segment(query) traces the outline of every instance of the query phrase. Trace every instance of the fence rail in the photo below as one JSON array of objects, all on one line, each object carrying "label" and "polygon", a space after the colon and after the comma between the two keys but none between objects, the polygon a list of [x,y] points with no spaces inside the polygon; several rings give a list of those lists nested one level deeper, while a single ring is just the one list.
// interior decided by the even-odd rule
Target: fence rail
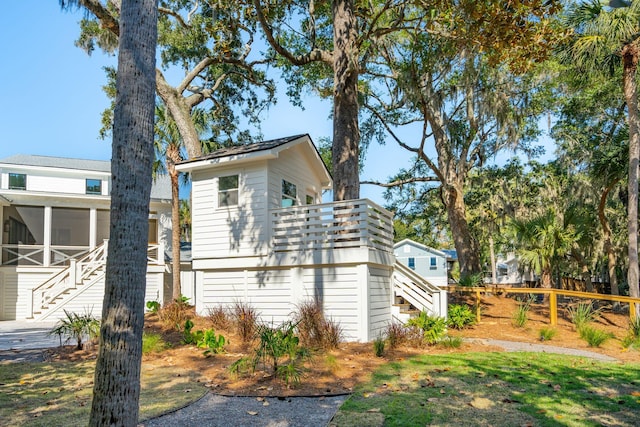
[{"label": "fence rail", "polygon": [[548,288],[515,288],[493,285],[495,286],[478,287],[450,286],[446,288],[451,292],[463,292],[474,293],[476,296],[476,318],[479,323],[481,319],[480,308],[481,294],[486,293],[509,293],[532,294],[538,294],[549,295],[550,317],[550,323],[553,327],[557,325],[558,309],[558,295],[572,297],[595,300],[601,300],[625,303],[629,304],[629,315],[631,320],[635,319],[636,315],[636,304],[640,304],[640,298],[612,295]]}]

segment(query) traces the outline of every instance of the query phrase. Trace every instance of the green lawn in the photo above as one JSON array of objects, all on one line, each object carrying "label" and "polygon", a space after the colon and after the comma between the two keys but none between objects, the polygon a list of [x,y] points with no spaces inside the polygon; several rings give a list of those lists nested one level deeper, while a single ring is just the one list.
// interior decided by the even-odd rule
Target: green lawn
[{"label": "green lawn", "polygon": [[[87,426],[92,396],[94,361],[82,362],[26,363],[0,364],[0,426]],[[147,367],[143,366],[141,382],[142,386],[140,401],[140,420],[159,415],[171,409],[181,407],[203,396],[207,390],[190,372],[172,367]]]},{"label": "green lawn", "polygon": [[640,364],[603,363],[581,358],[541,353],[470,353],[464,354],[431,356],[427,355],[385,365],[374,374],[370,382],[359,387],[354,394],[342,407],[332,422],[332,426],[415,426],[438,425],[493,426],[598,426],[604,425],[627,426],[640,426]]}]

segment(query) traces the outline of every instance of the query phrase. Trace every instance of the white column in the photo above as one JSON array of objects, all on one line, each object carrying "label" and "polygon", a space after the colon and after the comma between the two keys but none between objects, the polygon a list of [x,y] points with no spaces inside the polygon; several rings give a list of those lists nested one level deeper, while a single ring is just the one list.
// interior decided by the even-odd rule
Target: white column
[{"label": "white column", "polygon": [[89,243],[90,251],[93,251],[95,249],[97,242],[97,208],[90,208],[89,237]]},{"label": "white column", "polygon": [[45,206],[44,209],[44,242],[43,240],[44,247],[43,262],[43,266],[50,266],[51,262],[51,245],[52,211],[52,206]]}]

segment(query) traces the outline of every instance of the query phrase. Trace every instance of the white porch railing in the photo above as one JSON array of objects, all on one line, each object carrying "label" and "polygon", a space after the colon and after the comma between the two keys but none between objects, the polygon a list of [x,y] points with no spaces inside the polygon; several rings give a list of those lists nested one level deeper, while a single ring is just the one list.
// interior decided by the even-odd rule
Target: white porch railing
[{"label": "white porch railing", "polygon": [[321,204],[296,206],[271,210],[271,236],[274,252],[283,252],[313,249],[330,249],[367,247],[391,253],[393,249],[393,234],[392,213],[366,199]]},{"label": "white porch railing", "polygon": [[[8,265],[31,266],[45,266],[45,252],[47,248],[43,245],[7,244],[1,245],[2,251],[2,265]],[[90,249],[88,246],[49,246],[50,259],[49,266],[64,266],[69,265],[72,259],[77,259],[89,253]]]},{"label": "white porch railing", "polygon": [[443,290],[427,281],[427,280],[400,262],[396,261],[393,275],[395,295],[403,297],[408,302],[416,308],[422,311],[426,311],[433,315],[447,318],[447,292]]}]

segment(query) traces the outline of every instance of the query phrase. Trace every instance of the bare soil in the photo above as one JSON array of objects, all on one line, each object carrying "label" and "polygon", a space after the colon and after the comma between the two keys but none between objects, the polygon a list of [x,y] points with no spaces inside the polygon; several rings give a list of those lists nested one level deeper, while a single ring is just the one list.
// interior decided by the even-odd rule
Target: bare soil
[{"label": "bare soil", "polygon": [[[226,353],[207,357],[203,356],[203,349],[181,343],[182,335],[177,331],[162,324],[156,314],[148,314],[145,320],[145,331],[159,333],[172,345],[170,349],[143,356],[143,364],[150,366],[174,366],[188,369],[199,374],[199,380],[214,392],[223,395],[250,396],[308,396],[331,395],[351,393],[356,385],[369,379],[370,374],[381,364],[405,359],[417,354],[437,354],[505,351],[499,347],[484,345],[478,342],[466,341],[457,349],[434,346],[415,348],[405,346],[392,350],[387,349],[383,357],[375,357],[372,343],[342,343],[337,350],[314,350],[312,357],[306,364],[305,373],[299,385],[288,385],[268,372],[258,370],[249,375],[233,376],[229,370],[230,365],[241,357],[254,355],[250,344],[244,344],[234,331],[217,329],[215,333],[222,333],[227,339]],[[549,327],[549,308],[543,304],[533,304],[528,321],[524,328],[518,328],[513,325],[512,318],[518,303],[515,298],[502,295],[494,295],[482,298],[481,309],[482,320],[479,324],[461,331],[450,330],[448,335],[469,338],[486,338],[522,342],[541,343],[539,336],[540,328]],[[544,344],[592,351],[608,355],[624,362],[640,362],[640,352],[623,350],[620,340],[627,334],[628,314],[612,312],[611,307],[605,307],[601,317],[593,326],[613,333],[616,338],[608,341],[599,348],[591,348],[581,339],[568,319],[564,308],[560,309],[556,336]],[[82,360],[96,357],[96,348],[78,351],[69,346],[53,350],[50,357],[54,360]],[[209,319],[202,317],[194,317],[195,330],[212,328]],[[475,304],[475,297],[453,296],[449,303],[460,303]]]}]

